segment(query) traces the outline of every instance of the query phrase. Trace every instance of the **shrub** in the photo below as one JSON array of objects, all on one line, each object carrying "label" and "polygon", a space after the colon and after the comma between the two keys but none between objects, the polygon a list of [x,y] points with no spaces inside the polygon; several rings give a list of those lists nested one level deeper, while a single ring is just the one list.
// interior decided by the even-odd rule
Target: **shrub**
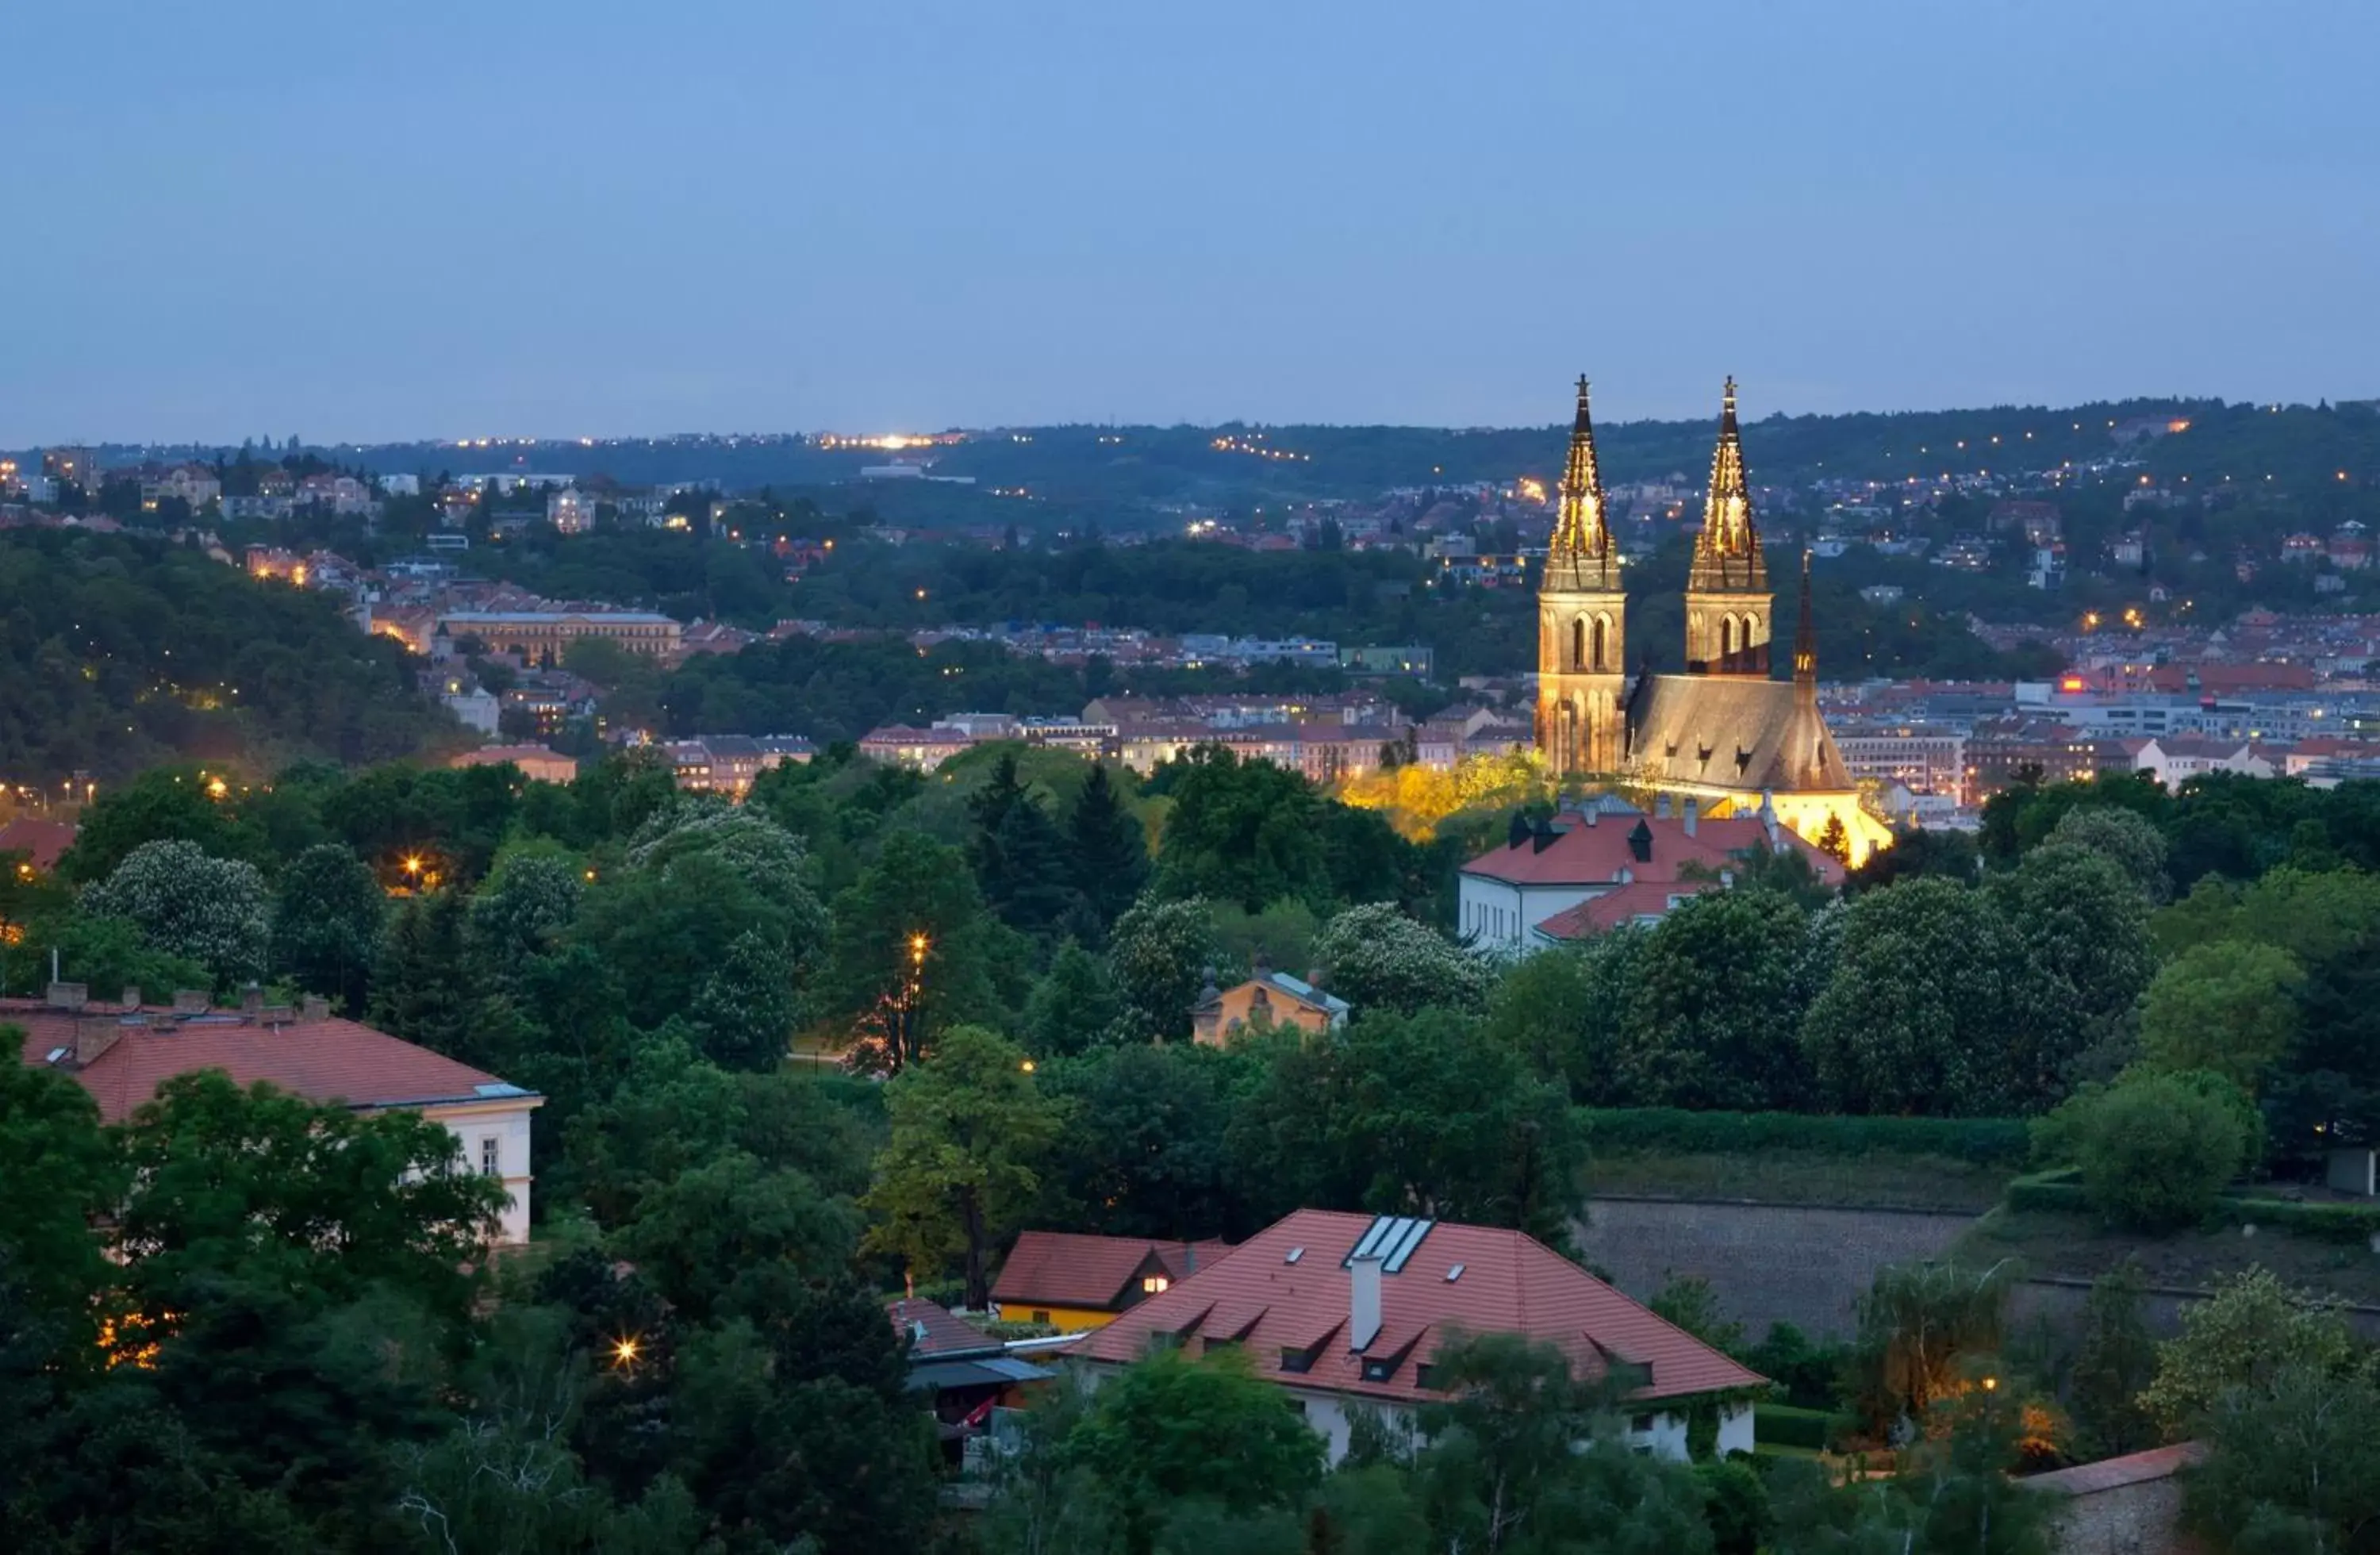
[{"label": "shrub", "polygon": [[1755,1405],[1755,1440],[1761,1444],[1822,1451],[1855,1420],[1830,1411],[1765,1403]]},{"label": "shrub", "polygon": [[2251,1142],[2233,1087],[2218,1077],[2195,1074],[2183,1075],[2141,1075],[2128,1077],[2110,1087],[2085,1089],[2057,1111],[2046,1134],[2070,1149],[2090,1203],[2112,1222],[2144,1231],[2170,1230],[2204,1218],[2245,1161]]}]

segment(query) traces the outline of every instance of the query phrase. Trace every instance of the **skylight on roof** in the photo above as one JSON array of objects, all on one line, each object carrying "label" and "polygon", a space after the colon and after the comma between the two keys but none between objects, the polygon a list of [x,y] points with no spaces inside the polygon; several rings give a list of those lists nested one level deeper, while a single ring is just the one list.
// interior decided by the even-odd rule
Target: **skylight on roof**
[{"label": "skylight on roof", "polygon": [[1451,1265],[1445,1276],[1445,1282],[1451,1283],[1459,1280],[1465,1269],[1465,1265],[1459,1262]]},{"label": "skylight on roof", "polygon": [[1303,1245],[1297,1245],[1288,1250],[1284,1257],[1284,1263],[1290,1265],[1297,1263],[1302,1257],[1305,1250]]}]

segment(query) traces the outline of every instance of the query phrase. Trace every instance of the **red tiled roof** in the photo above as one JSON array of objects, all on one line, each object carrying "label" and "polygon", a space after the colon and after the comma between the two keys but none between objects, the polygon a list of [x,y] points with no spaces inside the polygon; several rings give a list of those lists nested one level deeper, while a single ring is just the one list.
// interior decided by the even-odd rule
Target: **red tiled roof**
[{"label": "red tiled roof", "polygon": [[887,1303],[885,1309],[892,1326],[904,1338],[917,1334],[911,1354],[917,1358],[1000,1349],[1002,1344],[936,1303],[917,1298],[901,1298]]},{"label": "red tiled roof", "polygon": [[[1698,820],[1694,834],[1688,836],[1682,818],[1605,814],[1592,826],[1577,817],[1541,851],[1531,842],[1497,847],[1467,862],[1461,872],[1518,885],[1592,884],[1615,881],[1623,868],[1638,881],[1676,881],[1681,866],[1690,860],[1714,872],[1736,867],[1739,854],[1768,844],[1764,826],[1755,816]],[[1844,875],[1840,862],[1781,826],[1779,838],[1803,853],[1825,882],[1838,885]],[[1651,858],[1637,860],[1628,841],[1641,820],[1652,834]]]},{"label": "red tiled roof", "polygon": [[36,817],[18,817],[0,824],[0,853],[24,852],[30,855],[29,862],[37,869],[45,872],[54,869],[59,858],[74,841],[79,829],[74,824]]},{"label": "red tiled roof", "polygon": [[1718,881],[1640,881],[1618,887],[1549,917],[1536,926],[1538,931],[1557,940],[1573,940],[1609,931],[1641,916],[1661,917],[1669,910],[1671,897],[1694,895],[1719,886]]},{"label": "red tiled roof", "polygon": [[[1602,1375],[1613,1359],[1650,1368],[1650,1380],[1627,1395],[1633,1400],[1665,1399],[1760,1385],[1767,1379],[1670,1324],[1527,1235],[1511,1230],[1450,1223],[1433,1224],[1399,1271],[1381,1275],[1381,1332],[1363,1355],[1346,1348],[1351,1278],[1342,1263],[1376,1219],[1372,1216],[1305,1209],[1293,1214],[1089,1335],[1075,1354],[1095,1361],[1124,1365],[1139,1358],[1155,1334],[1204,1337],[1200,1315],[1262,1309],[1243,1342],[1259,1374],[1293,1386],[1412,1402],[1433,1396],[1417,1382],[1417,1367],[1429,1362],[1451,1331],[1516,1333],[1560,1347],[1582,1379]],[[1281,1372],[1281,1352],[1319,1346],[1308,1372]],[[1385,1380],[1365,1380],[1363,1365],[1395,1358],[1395,1368]]]},{"label": "red tiled roof", "polygon": [[[481,1099],[481,1087],[500,1087],[497,1096],[529,1096],[493,1075],[358,1023],[334,1017],[269,1026],[252,1017],[219,1012],[193,1019],[178,1018],[168,1009],[150,1009],[144,1024],[119,1024],[115,1040],[88,1065],[69,1071],[98,1103],[103,1121],[119,1122],[154,1096],[161,1083],[177,1075],[219,1068],[243,1087],[261,1080],[316,1102],[342,1102],[356,1108],[404,1107]],[[0,1025],[25,1028],[23,1063],[43,1066],[51,1051],[76,1048],[78,1014],[29,1000],[0,1000]],[[82,1011],[80,1020],[123,1020],[128,1013],[111,1004]]]},{"label": "red tiled roof", "polygon": [[1169,1280],[1178,1282],[1227,1252],[1229,1245],[1214,1241],[1193,1244],[1029,1230],[1020,1234],[1002,1266],[992,1293],[993,1300],[1003,1306],[1040,1305],[1095,1309],[1111,1308],[1123,1297],[1127,1286],[1153,1258]]}]

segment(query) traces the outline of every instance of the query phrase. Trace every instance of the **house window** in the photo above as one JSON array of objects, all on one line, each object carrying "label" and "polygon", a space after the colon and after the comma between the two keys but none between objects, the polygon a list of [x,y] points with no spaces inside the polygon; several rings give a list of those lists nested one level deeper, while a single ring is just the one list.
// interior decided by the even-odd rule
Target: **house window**
[{"label": "house window", "polygon": [[1051,1321],[1050,1312],[1046,1309],[1034,1309],[1031,1315],[1031,1319],[1035,1324],[1049,1325]]},{"label": "house window", "polygon": [[1284,1347],[1281,1352],[1280,1367],[1281,1372],[1289,1374],[1304,1374],[1310,1371],[1316,1354],[1312,1349],[1299,1349]]},{"label": "house window", "polygon": [[1170,1288],[1170,1278],[1161,1274],[1151,1274],[1144,1277],[1141,1282],[1141,1288],[1144,1294],[1160,1294]]},{"label": "house window", "polygon": [[1436,1389],[1438,1367],[1430,1364],[1424,1364],[1417,1367],[1415,1380],[1417,1386],[1426,1390]]},{"label": "house window", "polygon": [[1362,1376],[1364,1380],[1373,1382],[1386,1382],[1391,1379],[1398,1364],[1393,1358],[1368,1359],[1362,1366]]},{"label": "house window", "polygon": [[1633,1415],[1631,1419],[1630,1427],[1633,1431],[1640,1433],[1649,1433],[1655,1428],[1656,1415],[1648,1413]]},{"label": "house window", "polygon": [[482,1174],[498,1175],[500,1171],[500,1141],[497,1136],[482,1136],[480,1141],[480,1162]]}]

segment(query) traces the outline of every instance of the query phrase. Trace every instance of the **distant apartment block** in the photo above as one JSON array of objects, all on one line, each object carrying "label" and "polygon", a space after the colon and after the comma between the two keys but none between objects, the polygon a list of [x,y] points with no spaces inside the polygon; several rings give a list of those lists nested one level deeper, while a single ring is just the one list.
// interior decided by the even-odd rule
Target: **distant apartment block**
[{"label": "distant apartment block", "polygon": [[660,613],[629,611],[461,611],[439,615],[435,629],[454,641],[474,637],[494,652],[514,654],[525,664],[548,666],[561,663],[570,645],[584,637],[609,640],[632,652],[654,656],[672,654],[681,647],[682,628],[677,620]]},{"label": "distant apartment block", "polygon": [[592,495],[573,487],[552,492],[547,498],[547,517],[553,527],[561,534],[582,534],[593,529],[596,514],[596,504]]}]

